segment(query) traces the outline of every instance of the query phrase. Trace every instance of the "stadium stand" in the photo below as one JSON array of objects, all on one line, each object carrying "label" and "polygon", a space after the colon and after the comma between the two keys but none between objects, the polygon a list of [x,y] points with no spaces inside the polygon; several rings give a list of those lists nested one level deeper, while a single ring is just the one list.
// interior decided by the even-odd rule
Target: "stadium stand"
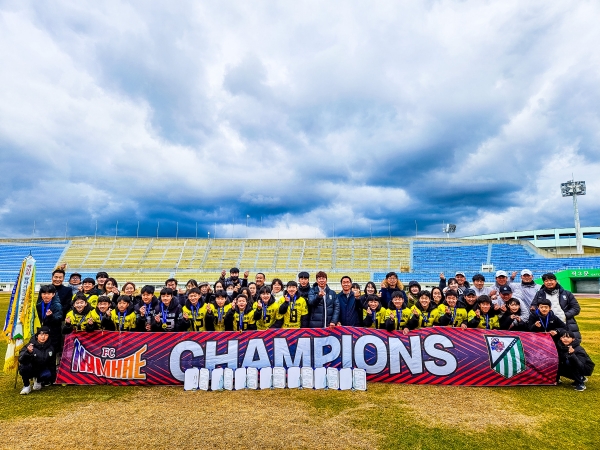
[{"label": "stadium stand", "polygon": [[45,239],[0,240],[0,282],[14,282],[22,261],[31,252],[37,261],[37,282],[42,283],[50,282],[52,269],[60,262],[68,262],[68,273],[76,271],[85,276],[94,276],[98,270],[105,270],[118,279],[121,284],[125,281],[161,285],[167,277],[175,276],[184,284],[190,278],[205,281],[215,281],[222,271],[235,267],[255,273],[264,272],[268,281],[273,278],[294,279],[301,269],[314,273],[319,270],[327,271],[335,281],[343,274],[348,274],[360,284],[370,280],[380,281],[387,271],[397,271],[404,282],[414,279],[425,282],[437,282],[440,271],[451,277],[458,270],[465,272],[468,279],[485,266],[490,270],[518,270],[529,267],[537,278],[545,272],[585,268],[600,268],[600,257],[583,257],[561,258],[534,247],[526,241],[512,241],[508,242],[452,239],[366,238],[306,239],[178,239],[82,237],[69,240]]}]

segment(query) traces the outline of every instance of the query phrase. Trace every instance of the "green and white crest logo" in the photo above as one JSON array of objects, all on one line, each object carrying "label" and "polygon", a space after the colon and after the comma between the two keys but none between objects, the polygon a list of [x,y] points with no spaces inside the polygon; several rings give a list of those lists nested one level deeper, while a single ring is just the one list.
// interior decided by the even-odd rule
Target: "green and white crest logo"
[{"label": "green and white crest logo", "polygon": [[526,370],[526,362],[523,347],[520,338],[516,337],[496,336],[485,336],[487,346],[490,359],[491,369],[506,378],[510,378]]}]

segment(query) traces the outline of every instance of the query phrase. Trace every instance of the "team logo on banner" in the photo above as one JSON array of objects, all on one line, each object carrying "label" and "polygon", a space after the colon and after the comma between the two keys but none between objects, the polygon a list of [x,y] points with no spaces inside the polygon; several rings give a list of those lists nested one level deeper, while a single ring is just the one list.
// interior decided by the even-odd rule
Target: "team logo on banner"
[{"label": "team logo on banner", "polygon": [[115,354],[115,349],[111,347],[104,347],[102,350],[102,358],[93,354],[86,349],[77,338],[75,338],[71,371],[74,373],[86,373],[95,375],[102,378],[128,380],[146,380],[146,374],[141,372],[141,369],[146,366],[146,361],[141,357],[147,351],[147,344],[132,354],[122,358],[114,358]]},{"label": "team logo on banner", "polygon": [[499,374],[508,379],[525,371],[526,367],[525,355],[521,341],[519,337],[491,336],[485,336],[487,346],[490,359],[490,364],[492,369]]}]

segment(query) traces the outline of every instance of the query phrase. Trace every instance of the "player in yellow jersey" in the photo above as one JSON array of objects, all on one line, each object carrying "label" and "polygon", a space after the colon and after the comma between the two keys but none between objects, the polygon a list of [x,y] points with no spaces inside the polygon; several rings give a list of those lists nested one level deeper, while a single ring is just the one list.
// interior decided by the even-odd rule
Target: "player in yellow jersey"
[{"label": "player in yellow jersey", "polygon": [[[458,292],[454,290],[447,290],[444,302],[438,306],[439,313],[438,326],[445,326],[467,328],[467,313],[466,309],[458,306]],[[465,294],[475,293],[471,289],[466,289]]]},{"label": "player in yellow jersey", "polygon": [[96,292],[95,287],[95,280],[92,278],[85,278],[82,283],[81,287],[81,291],[77,292],[73,297],[74,302],[76,295],[81,293],[85,294],[86,300],[91,307],[95,308],[97,304],[98,296],[95,292]]},{"label": "player in yellow jersey", "polygon": [[201,300],[201,293],[199,288],[193,288],[189,290],[186,302],[182,309],[183,315],[182,330],[197,331],[206,331],[206,319],[207,311],[212,310],[212,305],[208,304],[202,304]]},{"label": "player in yellow jersey", "polygon": [[72,305],[72,309],[68,312],[65,319],[65,323],[62,329],[62,333],[66,335],[72,332],[85,331],[85,327],[91,317],[91,311],[92,309],[87,302],[87,298],[85,294],[80,292],[76,294]]},{"label": "player in yellow jersey", "polygon": [[271,289],[265,285],[258,292],[258,300],[253,304],[254,312],[254,322],[255,320],[257,330],[265,330],[271,328],[281,328],[282,319],[278,319],[278,314],[280,305],[271,294]]},{"label": "player in yellow jersey", "polygon": [[244,295],[238,295],[231,304],[231,309],[225,314],[225,326],[227,331],[241,331],[256,330],[256,326],[252,307],[249,303],[247,297]]},{"label": "player in yellow jersey", "polygon": [[111,318],[116,331],[135,331],[136,327],[136,313],[130,309],[131,297],[128,295],[120,295],[117,299],[117,308],[111,312]]},{"label": "player in yellow jersey", "polygon": [[279,304],[278,319],[283,321],[282,328],[308,328],[308,308],[306,299],[299,294],[297,281],[289,281],[287,284],[287,288]]},{"label": "player in yellow jersey", "polygon": [[394,291],[391,296],[391,300],[388,306],[388,316],[385,323],[385,328],[389,331],[402,331],[404,334],[408,334],[409,330],[407,323],[411,315],[411,309],[404,304],[404,297],[400,291]]},{"label": "player in yellow jersey", "polygon": [[226,331],[225,317],[230,310],[231,310],[232,304],[227,304],[227,293],[223,290],[218,290],[215,292],[214,307],[209,311],[207,311],[205,318],[205,327],[207,331]]},{"label": "player in yellow jersey", "polygon": [[363,312],[363,323],[365,328],[385,329],[385,322],[389,315],[388,310],[382,307],[380,302],[380,298],[376,295],[368,295],[366,301],[367,299],[367,308]]},{"label": "player in yellow jersey", "polygon": [[499,327],[499,319],[493,307],[492,309],[492,301],[490,297],[486,295],[480,295],[477,300],[477,305],[473,310],[468,313],[468,322],[467,324],[469,328],[498,329]]},{"label": "player in yellow jersey", "polygon": [[92,310],[86,324],[86,331],[105,330],[112,331],[116,330],[111,318],[111,309],[110,311],[111,302],[109,296],[99,295],[96,308]]},{"label": "player in yellow jersey", "polygon": [[418,298],[419,300],[416,305],[412,307],[411,312],[412,315],[408,322],[408,327],[412,330],[418,328],[422,328],[431,327],[438,323],[440,313],[435,303],[432,301],[431,294],[428,290],[424,290],[419,293]]}]

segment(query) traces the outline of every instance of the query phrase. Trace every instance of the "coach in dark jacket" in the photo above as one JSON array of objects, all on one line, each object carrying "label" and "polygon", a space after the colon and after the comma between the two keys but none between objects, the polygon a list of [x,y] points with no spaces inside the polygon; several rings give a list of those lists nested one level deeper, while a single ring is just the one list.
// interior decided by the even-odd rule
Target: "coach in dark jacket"
[{"label": "coach in dark jacket", "polygon": [[[67,313],[71,308],[71,305],[73,297],[73,291],[71,287],[62,285],[64,281],[65,275],[65,271],[61,269],[57,269],[52,272],[52,284],[56,290],[56,295],[59,297],[62,308],[63,317],[65,317]],[[41,301],[41,293],[38,296],[38,302]]]},{"label": "coach in dark jacket", "polygon": [[354,294],[351,288],[352,284],[352,279],[348,276],[344,276],[341,280],[342,291],[337,294],[337,299],[340,306],[339,325],[345,326],[362,327],[363,321],[363,310],[362,305],[359,299],[355,298]]},{"label": "coach in dark jacket", "polygon": [[309,324],[310,328],[320,328],[333,327],[339,322],[340,308],[338,299],[336,294],[327,284],[327,274],[321,271],[316,274],[317,285],[313,287],[309,293],[308,299],[309,315]]},{"label": "coach in dark jacket", "polygon": [[551,273],[547,273],[542,276],[544,284],[536,294],[532,302],[531,307],[533,309],[537,308],[538,302],[542,299],[550,300],[553,305],[557,298],[560,306],[565,315],[567,330],[572,332],[577,340],[581,341],[581,335],[575,318],[580,312],[580,306],[572,293],[562,288],[557,282],[555,275]]}]

